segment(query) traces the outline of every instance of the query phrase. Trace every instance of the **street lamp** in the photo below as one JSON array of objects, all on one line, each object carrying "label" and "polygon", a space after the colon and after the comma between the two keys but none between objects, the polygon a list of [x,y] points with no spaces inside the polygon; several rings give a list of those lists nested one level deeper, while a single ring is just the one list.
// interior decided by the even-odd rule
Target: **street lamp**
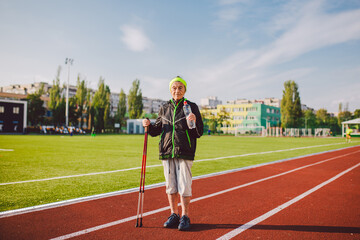
[{"label": "street lamp", "polygon": [[68,127],[69,108],[69,85],[70,71],[70,67],[73,63],[73,59],[69,58],[66,58],[65,63],[67,66],[68,64],[68,76],[66,92],[66,114],[65,112],[66,120],[66,127]]}]

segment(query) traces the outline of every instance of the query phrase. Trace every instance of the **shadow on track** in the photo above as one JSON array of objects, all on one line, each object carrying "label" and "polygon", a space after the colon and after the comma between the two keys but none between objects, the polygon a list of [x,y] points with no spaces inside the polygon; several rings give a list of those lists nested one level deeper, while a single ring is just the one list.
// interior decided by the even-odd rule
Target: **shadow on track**
[{"label": "shadow on track", "polygon": [[[255,225],[250,229],[263,230],[283,230],[288,231],[311,232],[316,232],[337,233],[360,233],[360,227],[354,227],[332,226],[316,226],[294,225],[263,225]],[[227,229],[232,230],[237,228],[241,226],[236,224],[199,224],[193,223],[195,224],[191,224],[191,232],[197,232],[215,229]]]}]

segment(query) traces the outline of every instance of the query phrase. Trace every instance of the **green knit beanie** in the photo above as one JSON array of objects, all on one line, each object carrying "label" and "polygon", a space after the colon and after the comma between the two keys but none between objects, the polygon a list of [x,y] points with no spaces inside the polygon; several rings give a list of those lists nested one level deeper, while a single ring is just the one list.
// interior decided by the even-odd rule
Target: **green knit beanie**
[{"label": "green knit beanie", "polygon": [[176,77],[170,81],[169,85],[169,89],[171,92],[171,87],[174,82],[180,82],[184,84],[185,88],[185,90],[187,89],[187,85],[186,81],[181,78],[181,77],[178,76]]}]

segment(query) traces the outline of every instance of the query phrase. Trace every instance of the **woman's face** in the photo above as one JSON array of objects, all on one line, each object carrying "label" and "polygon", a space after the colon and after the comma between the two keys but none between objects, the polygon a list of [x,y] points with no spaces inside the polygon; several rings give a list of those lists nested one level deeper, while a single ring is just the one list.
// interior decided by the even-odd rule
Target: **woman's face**
[{"label": "woman's face", "polygon": [[183,98],[186,91],[185,88],[184,84],[180,82],[174,82],[171,87],[171,89],[170,91],[172,96],[175,101],[177,101]]}]

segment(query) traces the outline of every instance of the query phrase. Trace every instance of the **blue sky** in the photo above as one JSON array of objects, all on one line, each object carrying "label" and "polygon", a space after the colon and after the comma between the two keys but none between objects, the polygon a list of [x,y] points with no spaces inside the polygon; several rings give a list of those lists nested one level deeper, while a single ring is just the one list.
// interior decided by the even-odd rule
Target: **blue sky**
[{"label": "blue sky", "polygon": [[133,80],[140,79],[143,96],[159,98],[166,100],[170,98],[168,83],[174,76],[181,75],[188,83],[187,99],[200,103],[201,98],[216,96],[224,102],[240,98],[254,99],[269,97],[282,98],[283,83],[287,80],[293,80],[298,84],[302,103],[316,109],[324,108],[331,112],[337,112],[339,103],[348,104],[350,112],[360,108],[360,0],[272,0],[267,1],[245,0],[199,0],[169,1],[161,0],[105,1],[65,0],[60,1],[36,0],[0,0],[0,86],[43,81],[51,83],[55,77],[58,66],[62,66],[61,79],[62,83],[67,81],[67,68],[64,63],[66,57],[75,59],[70,71],[70,83],[75,85],[78,73],[87,81],[90,87],[96,88],[101,75],[114,93],[123,89],[127,94]]}]

